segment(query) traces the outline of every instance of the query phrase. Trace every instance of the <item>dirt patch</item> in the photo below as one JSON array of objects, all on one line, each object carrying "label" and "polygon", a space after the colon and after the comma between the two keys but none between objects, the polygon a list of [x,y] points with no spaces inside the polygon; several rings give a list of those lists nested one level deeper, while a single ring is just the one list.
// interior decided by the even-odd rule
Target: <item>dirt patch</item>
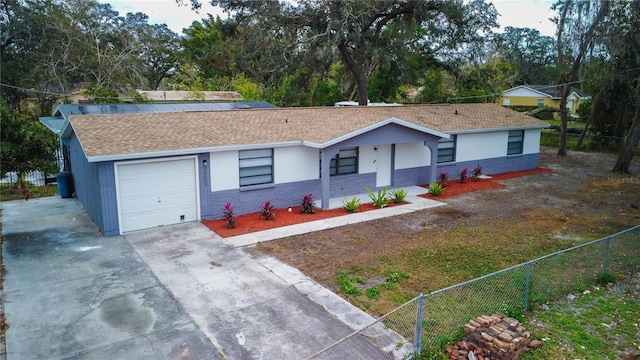
[{"label": "dirt patch", "polygon": [[[256,257],[270,255],[292,265],[323,285],[341,294],[339,286],[336,281],[338,272],[346,270],[366,281],[396,270],[412,275],[375,300],[364,297],[346,297],[353,303],[375,315],[383,314],[417,295],[461,282],[559,250],[608,235],[640,223],[640,178],[636,175],[613,175],[610,171],[615,161],[615,155],[572,152],[566,157],[556,157],[554,148],[541,148],[540,166],[551,171],[513,178],[493,181],[505,187],[469,192],[439,199],[448,205],[407,214],[261,243],[245,250]],[[636,173],[640,172],[640,159],[635,159],[631,169]],[[481,259],[467,266],[467,259]]]}]

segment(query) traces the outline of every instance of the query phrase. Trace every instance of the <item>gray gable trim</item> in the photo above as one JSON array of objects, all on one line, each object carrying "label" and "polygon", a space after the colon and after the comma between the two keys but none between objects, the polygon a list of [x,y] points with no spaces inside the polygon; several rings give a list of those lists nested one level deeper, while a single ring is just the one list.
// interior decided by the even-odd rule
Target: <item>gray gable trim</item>
[{"label": "gray gable trim", "polygon": [[390,118],[390,119],[383,121],[336,138],[321,144],[310,142],[305,142],[305,145],[318,148],[326,148],[336,144],[345,142],[347,140],[383,127],[390,124],[394,124],[420,132],[442,138],[448,139],[450,136],[446,133],[419,126],[403,120],[395,118]]},{"label": "gray gable trim", "polygon": [[59,135],[60,135],[62,131],[66,124],[67,120],[57,117],[53,116],[55,117],[43,117],[39,118],[40,123],[41,123],[50,130],[55,133]]}]

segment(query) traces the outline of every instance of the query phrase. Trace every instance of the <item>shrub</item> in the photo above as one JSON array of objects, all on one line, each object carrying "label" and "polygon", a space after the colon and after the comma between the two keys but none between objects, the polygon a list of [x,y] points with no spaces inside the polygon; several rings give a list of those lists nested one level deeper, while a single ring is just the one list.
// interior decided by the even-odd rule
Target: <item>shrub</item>
[{"label": "shrub", "polygon": [[381,285],[383,289],[391,290],[395,288],[396,283],[400,282],[402,280],[411,277],[408,273],[400,271],[388,271],[386,275],[386,281]]},{"label": "shrub", "polygon": [[386,282],[392,283],[396,283],[403,279],[406,279],[410,277],[410,274],[407,273],[402,271],[396,271],[392,270],[387,272],[386,277]]},{"label": "shrub", "polygon": [[312,194],[306,194],[303,198],[301,204],[301,208],[300,212],[304,214],[314,214],[316,210],[316,206],[312,196]]},{"label": "shrub", "polygon": [[261,207],[261,215],[264,219],[269,221],[274,219],[275,218],[275,214],[273,214],[273,205],[270,201],[266,201]]},{"label": "shrub", "polygon": [[358,210],[361,204],[361,202],[358,198],[354,197],[350,200],[343,199],[343,208],[349,212],[352,213],[358,212]]},{"label": "shrub", "polygon": [[468,173],[468,170],[469,169],[465,168],[464,169],[463,168],[459,174],[459,179],[460,183],[464,183],[464,182],[467,177]]},{"label": "shrub", "polygon": [[440,172],[438,179],[438,183],[444,187],[448,184],[449,180],[449,173],[447,172]]},{"label": "shrub", "polygon": [[353,284],[354,279],[346,277],[348,274],[346,270],[342,270],[338,272],[338,276],[336,280],[341,290],[347,298],[351,295],[358,296],[362,295],[362,290],[358,287]]},{"label": "shrub", "polygon": [[388,195],[387,190],[388,186],[385,186],[383,190],[378,190],[377,193],[372,192],[369,188],[364,189],[366,190],[368,195],[372,201],[374,206],[380,208],[382,208],[386,206],[388,201],[387,197]]},{"label": "shrub", "polygon": [[236,227],[236,223],[233,211],[233,208],[229,202],[228,201],[225,205],[223,212],[223,220],[225,221],[226,227],[226,228],[231,229],[235,228]]},{"label": "shrub", "polygon": [[405,189],[394,189],[396,190],[392,190],[390,198],[393,203],[398,204],[402,203],[408,194],[408,191]]},{"label": "shrub", "polygon": [[445,187],[439,183],[437,182],[433,182],[429,184],[429,193],[433,195],[434,196],[438,196],[444,191]]},{"label": "shrub", "polygon": [[480,176],[482,175],[482,168],[480,164],[479,164],[473,169],[471,177],[475,180],[473,181],[478,181]]},{"label": "shrub", "polygon": [[375,286],[366,289],[366,296],[371,299],[378,299],[380,294],[379,290]]},{"label": "shrub", "polygon": [[603,286],[609,284],[616,283],[620,277],[616,275],[608,273],[597,273],[594,277],[597,284]]}]

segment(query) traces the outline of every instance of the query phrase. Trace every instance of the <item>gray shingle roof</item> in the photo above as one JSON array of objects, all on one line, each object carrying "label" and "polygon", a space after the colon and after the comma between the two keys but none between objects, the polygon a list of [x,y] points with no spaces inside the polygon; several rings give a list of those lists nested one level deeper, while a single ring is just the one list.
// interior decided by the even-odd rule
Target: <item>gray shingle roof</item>
[{"label": "gray shingle roof", "polygon": [[[561,93],[556,85],[523,85],[529,88],[543,93],[548,95],[553,98],[561,98]],[[578,96],[583,97],[586,95],[580,90],[572,86],[571,92],[575,92]]]},{"label": "gray shingle roof", "polygon": [[430,105],[387,107],[333,107],[256,109],[244,110],[143,114],[97,115],[72,115],[69,120],[88,157],[100,157],[127,154],[138,154],[195,149],[202,150],[255,144],[302,143],[323,145],[339,137],[343,137],[392,118],[404,120],[417,126],[442,132],[453,133],[487,129],[541,127],[548,126],[545,122],[494,104],[456,104],[452,105]]}]

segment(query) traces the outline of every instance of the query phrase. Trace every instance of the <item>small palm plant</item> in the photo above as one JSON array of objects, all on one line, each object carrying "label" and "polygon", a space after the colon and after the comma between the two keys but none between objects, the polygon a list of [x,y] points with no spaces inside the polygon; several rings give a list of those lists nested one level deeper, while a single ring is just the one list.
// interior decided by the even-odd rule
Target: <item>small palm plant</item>
[{"label": "small palm plant", "polygon": [[390,199],[393,203],[397,204],[401,204],[404,200],[408,194],[408,191],[405,189],[393,189],[391,193]]},{"label": "small palm plant", "polygon": [[354,197],[350,200],[343,199],[343,208],[348,211],[346,212],[353,213],[358,212],[358,209],[361,205],[361,201],[356,197]]},{"label": "small palm plant", "polygon": [[387,186],[385,186],[383,190],[378,190],[376,194],[368,188],[365,188],[369,197],[372,201],[374,206],[378,208],[383,208],[387,205],[388,199]]},{"label": "small palm plant", "polygon": [[446,188],[439,183],[437,182],[433,182],[429,184],[429,193],[433,195],[434,196],[439,196],[444,190]]}]

